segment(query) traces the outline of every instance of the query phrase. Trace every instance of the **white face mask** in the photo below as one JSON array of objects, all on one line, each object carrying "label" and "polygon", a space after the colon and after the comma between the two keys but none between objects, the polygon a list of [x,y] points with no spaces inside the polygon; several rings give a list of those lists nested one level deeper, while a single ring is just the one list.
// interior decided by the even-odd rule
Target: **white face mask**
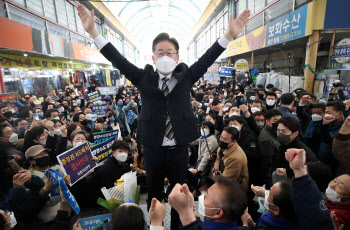
[{"label": "white face mask", "polygon": [[266,103],[268,106],[273,106],[275,103],[275,101],[273,100],[267,100]]},{"label": "white face mask", "polygon": [[59,117],[55,117],[55,118],[52,119],[54,120],[60,120],[60,118]]},{"label": "white face mask", "polygon": [[126,153],[120,153],[116,156],[116,160],[120,162],[125,162],[127,160],[128,154]]},{"label": "white face mask", "polygon": [[260,129],[264,127],[265,123],[263,122],[256,122],[257,125]]},{"label": "white face mask", "polygon": [[234,127],[235,128],[239,131],[241,130],[241,127],[237,125],[230,125],[230,127]]},{"label": "white face mask", "polygon": [[227,93],[224,93],[224,97],[226,98],[227,97]]},{"label": "white face mask", "polygon": [[18,134],[14,133],[10,136],[9,141],[10,143],[14,143],[18,141]]},{"label": "white face mask", "polygon": [[322,116],[317,114],[313,114],[312,116],[312,120],[315,121],[320,121],[324,118]]},{"label": "white face mask", "polygon": [[210,133],[210,131],[208,129],[204,128],[205,129],[201,129],[201,136],[205,137],[209,135]]},{"label": "white face mask", "polygon": [[55,129],[54,132],[55,135],[60,136],[62,135],[62,131],[59,129]]},{"label": "white face mask", "polygon": [[73,106],[77,106],[77,103],[73,103]]},{"label": "white face mask", "polygon": [[232,113],[231,114],[230,112],[229,117],[234,116],[239,116],[239,114],[235,112]]},{"label": "white face mask", "polygon": [[268,211],[273,212],[275,211],[273,211],[269,208],[269,204],[268,200],[269,192],[265,192],[264,205],[264,206]]},{"label": "white face mask", "polygon": [[176,61],[172,58],[165,55],[162,57],[157,59],[155,63],[156,65],[157,70],[162,74],[169,74],[173,72],[173,71],[176,67]]},{"label": "white face mask", "polygon": [[85,142],[73,142],[73,147],[75,147],[79,146]]},{"label": "white face mask", "polygon": [[248,74],[245,74],[245,77],[248,77]]},{"label": "white face mask", "polygon": [[193,154],[190,152],[188,152],[189,157]]},{"label": "white face mask", "polygon": [[252,107],[251,110],[252,114],[253,113],[260,111],[260,109],[256,107]]},{"label": "white face mask", "polygon": [[92,120],[93,116],[93,114],[86,114],[86,119],[88,120]]},{"label": "white face mask", "polygon": [[323,115],[326,117],[333,116],[331,114],[327,114]]},{"label": "white face mask", "polygon": [[278,99],[281,98],[281,94],[277,94],[277,97]]},{"label": "white face mask", "polygon": [[251,95],[250,100],[255,100],[257,98],[254,96],[252,96]]},{"label": "white face mask", "polygon": [[204,205],[204,198],[205,194],[202,194],[202,195],[198,197],[198,213],[204,217],[213,218],[215,218],[210,216],[205,215],[205,210],[208,209],[220,209],[218,208],[206,208]]},{"label": "white face mask", "polygon": [[224,107],[223,112],[227,112],[229,108],[225,108]]},{"label": "white face mask", "polygon": [[209,100],[209,104],[212,104],[213,100],[212,98],[210,99]]},{"label": "white face mask", "polygon": [[63,113],[64,111],[64,107],[61,107],[57,110],[59,110],[59,112]]},{"label": "white face mask", "polygon": [[333,202],[341,203],[341,198],[346,197],[350,197],[348,196],[343,196],[339,194],[335,191],[328,185],[328,188],[326,190],[326,195],[327,199]]},{"label": "white face mask", "polygon": [[297,113],[296,112],[292,112],[293,115],[297,115]]},{"label": "white face mask", "polygon": [[45,147],[46,146],[46,142],[47,140],[46,139],[44,140],[38,141]]},{"label": "white face mask", "polygon": [[10,109],[10,111],[14,114],[17,112],[13,109]]},{"label": "white face mask", "polygon": [[79,104],[81,104],[81,100],[76,100],[77,104],[81,105]]}]

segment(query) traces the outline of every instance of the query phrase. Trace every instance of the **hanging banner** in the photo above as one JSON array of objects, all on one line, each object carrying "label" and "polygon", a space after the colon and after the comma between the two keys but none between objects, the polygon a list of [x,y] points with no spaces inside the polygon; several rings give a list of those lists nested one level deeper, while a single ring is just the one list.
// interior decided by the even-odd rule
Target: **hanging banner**
[{"label": "hanging banner", "polygon": [[235,68],[232,67],[220,67],[220,76],[228,77],[232,77],[231,71]]},{"label": "hanging banner", "polygon": [[79,223],[80,222],[82,230],[92,230],[96,226],[102,222],[103,222],[107,219],[109,221],[111,221],[113,213],[109,213],[109,214],[100,215],[98,216],[94,216],[86,218],[78,219]]},{"label": "hanging banner", "polygon": [[102,97],[99,91],[95,91],[87,94],[86,95],[88,101],[93,102],[97,101],[102,100]]},{"label": "hanging banner", "polygon": [[108,131],[96,133],[93,133],[93,141],[94,145],[102,143],[107,141],[111,139],[116,140],[118,136],[118,130],[111,130],[113,131]]},{"label": "hanging banner", "polygon": [[88,142],[84,142],[86,143],[80,145],[65,152],[57,156],[58,161],[60,165],[64,170],[66,174],[70,175],[71,182],[70,185],[71,186],[81,179],[97,166],[96,162],[92,160],[93,154],[92,156],[91,151]]},{"label": "hanging banner", "polygon": [[113,87],[97,87],[97,88],[99,91],[101,95],[110,95],[117,94],[118,89],[119,88],[115,86]]},{"label": "hanging banner", "polygon": [[23,89],[24,89],[24,93],[33,93],[33,90],[32,85],[30,79],[22,79]]},{"label": "hanging banner", "polygon": [[92,108],[93,114],[96,114],[97,118],[104,117],[105,117],[107,112],[108,112],[108,109],[106,104],[102,105],[93,105]]},{"label": "hanging banner", "polygon": [[57,185],[58,183],[60,184],[62,193],[65,199],[72,208],[78,215],[80,211],[80,208],[73,195],[69,190],[66,184],[65,183],[63,178],[61,174],[55,170],[51,169],[47,169],[45,172],[45,176],[52,178],[55,182]]},{"label": "hanging banner", "polygon": [[266,45],[269,46],[285,42],[306,36],[305,32],[306,26],[308,5],[306,5],[290,13],[271,22],[266,25]]},{"label": "hanging banner", "polygon": [[110,156],[112,155],[112,151],[111,147],[115,140],[115,138],[110,138],[110,139],[106,141],[99,144],[95,145],[92,147],[91,148],[91,153],[96,157],[99,159],[99,163],[105,160]]}]

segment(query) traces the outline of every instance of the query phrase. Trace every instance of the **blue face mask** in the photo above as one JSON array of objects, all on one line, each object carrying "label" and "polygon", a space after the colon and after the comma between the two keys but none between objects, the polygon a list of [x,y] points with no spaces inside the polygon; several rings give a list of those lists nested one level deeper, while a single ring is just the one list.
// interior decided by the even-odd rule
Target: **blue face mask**
[{"label": "blue face mask", "polygon": [[115,119],[113,118],[111,118],[109,119],[110,123],[114,123]]},{"label": "blue face mask", "polygon": [[118,102],[117,106],[118,105],[120,107],[124,106],[123,105],[123,103],[122,102]]},{"label": "blue face mask", "polygon": [[125,105],[128,105],[129,103],[130,102],[125,102]]},{"label": "blue face mask", "polygon": [[43,118],[44,116],[43,112],[39,113],[38,114],[39,118]]},{"label": "blue face mask", "polygon": [[25,126],[21,127],[18,129],[21,131],[25,129],[27,127]]}]

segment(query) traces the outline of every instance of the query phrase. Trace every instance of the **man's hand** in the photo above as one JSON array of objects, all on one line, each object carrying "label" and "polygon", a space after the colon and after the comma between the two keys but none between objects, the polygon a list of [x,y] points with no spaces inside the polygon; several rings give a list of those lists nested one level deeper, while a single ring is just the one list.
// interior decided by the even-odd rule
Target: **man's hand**
[{"label": "man's hand", "polygon": [[169,196],[168,201],[171,206],[178,212],[183,226],[187,226],[188,225],[196,220],[195,216],[193,212],[194,198],[189,189],[186,183],[182,187],[180,184],[176,184],[171,193]]},{"label": "man's hand", "polygon": [[341,128],[339,132],[340,134],[344,134],[345,135],[350,134],[350,116],[346,118],[344,123]]},{"label": "man's hand", "polygon": [[[15,188],[19,188],[23,187],[25,183],[30,182],[31,177],[31,173],[27,170],[22,170],[21,171],[13,176],[13,187]],[[29,172],[29,174],[26,172],[27,171]]]},{"label": "man's hand", "polygon": [[306,157],[306,153],[304,149],[295,149],[291,148],[293,149],[287,149],[287,150],[285,154],[286,159],[289,163],[290,167],[294,172],[295,176],[295,178],[301,177],[307,174],[306,165],[305,167]]},{"label": "man's hand", "polygon": [[284,168],[277,168],[276,171],[277,174],[281,176],[287,175],[286,174],[286,169]]},{"label": "man's hand", "polygon": [[194,169],[193,168],[190,172],[193,174],[197,174],[198,172],[198,170]]},{"label": "man's hand", "polygon": [[229,23],[229,28],[227,32],[226,31],[225,36],[229,41],[233,40],[233,38],[240,34],[246,25],[248,23],[250,14],[250,10],[244,10],[234,21],[232,13],[230,16]]},{"label": "man's hand", "polygon": [[300,99],[299,104],[303,104],[303,106],[306,102],[311,100],[311,96],[307,95],[305,95]]},{"label": "man's hand", "polygon": [[82,22],[83,27],[85,31],[89,33],[94,40],[99,34],[95,27],[95,21],[94,10],[91,11],[91,14],[89,14],[85,7],[83,5],[79,4],[77,8],[78,12],[78,14]]},{"label": "man's hand", "polygon": [[346,108],[345,109],[346,111],[349,110],[350,106],[350,99],[346,100],[342,103],[344,103]]},{"label": "man's hand", "polygon": [[53,183],[53,178],[48,177],[46,176],[44,180],[45,184],[43,188],[44,188],[44,190],[48,192],[49,191],[51,190]]},{"label": "man's hand", "polygon": [[62,137],[67,137],[67,127],[64,125],[60,127],[60,129],[62,133]]},{"label": "man's hand", "polygon": [[259,197],[265,197],[265,194],[266,190],[262,187],[258,186],[254,186],[252,183],[251,188],[251,189],[254,193],[256,195]]},{"label": "man's hand", "polygon": [[63,177],[64,181],[67,185],[69,185],[71,181],[70,179],[70,175],[66,174],[68,175],[66,175]]},{"label": "man's hand", "polygon": [[82,230],[81,226],[80,221],[77,221],[73,226],[73,230]]},{"label": "man's hand", "polygon": [[96,121],[95,125],[95,129],[100,130],[102,129],[102,124],[101,123],[97,123]]},{"label": "man's hand", "polygon": [[335,117],[331,115],[329,116],[324,115],[326,116],[323,117],[323,124],[329,124],[335,121]]},{"label": "man's hand", "polygon": [[241,217],[241,218],[243,225],[244,226],[248,226],[250,228],[255,228],[255,224],[250,215],[248,212],[248,207],[247,207],[244,213]]},{"label": "man's hand", "polygon": [[151,206],[149,212],[149,216],[150,222],[152,226],[162,226],[162,223],[164,218],[166,214],[166,210],[164,205],[159,202],[156,198],[153,198],[151,202]]},{"label": "man's hand", "polygon": [[53,133],[55,128],[54,127],[54,123],[51,121],[47,121],[46,126],[46,127],[50,133],[52,131]]},{"label": "man's hand", "polygon": [[249,118],[251,114],[249,113],[249,109],[247,105],[243,104],[239,106],[240,110],[244,112],[246,118]]},{"label": "man's hand", "polygon": [[344,225],[339,223],[339,221],[337,217],[336,216],[334,211],[330,211],[332,212],[330,213],[334,228],[334,230],[342,230],[344,229]]},{"label": "man's hand", "polygon": [[11,156],[16,162],[17,162],[21,160],[22,158],[22,157],[16,154]]}]

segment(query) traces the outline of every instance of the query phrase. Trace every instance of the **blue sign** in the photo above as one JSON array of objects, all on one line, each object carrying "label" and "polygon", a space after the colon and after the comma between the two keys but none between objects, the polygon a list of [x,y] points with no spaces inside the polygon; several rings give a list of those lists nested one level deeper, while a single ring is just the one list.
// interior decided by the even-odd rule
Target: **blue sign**
[{"label": "blue sign", "polygon": [[101,95],[110,95],[117,94],[118,89],[119,88],[115,86],[113,87],[99,87],[97,88]]},{"label": "blue sign", "polygon": [[112,150],[111,148],[115,140],[115,139],[113,136],[112,138],[102,143],[95,145],[92,147],[91,148],[91,153],[100,160],[98,161],[101,162],[105,160],[110,156],[112,155]]},{"label": "blue sign", "polygon": [[30,79],[22,79],[23,88],[25,93],[33,93],[33,90],[32,85]]},{"label": "blue sign", "polygon": [[305,32],[307,17],[307,12],[308,4],[299,9],[292,12],[267,24],[266,27],[266,46],[269,46],[300,38],[305,36]]},{"label": "blue sign", "polygon": [[102,222],[104,222],[107,218],[109,222],[110,220],[111,222],[112,216],[114,214],[110,213],[108,214],[107,214],[96,216],[81,219],[77,220],[80,222],[82,230],[91,230],[96,226]]},{"label": "blue sign", "polygon": [[106,104],[102,105],[93,105],[92,110],[94,114],[96,114],[98,118],[101,117],[105,117],[107,112],[108,112],[108,109]]},{"label": "blue sign", "polygon": [[99,91],[94,91],[96,92],[88,93],[86,96],[88,101],[93,102],[100,100],[102,100],[102,97]]},{"label": "blue sign", "polygon": [[220,76],[231,77],[232,77],[231,71],[235,68],[232,67],[220,67]]},{"label": "blue sign", "polygon": [[337,62],[334,58],[331,58],[330,61],[329,69],[336,70],[350,70],[350,63],[341,63]]},{"label": "blue sign", "polygon": [[350,28],[349,12],[350,6],[350,1],[346,0],[333,0],[331,1],[327,1],[325,16],[324,23],[324,29],[346,29]]},{"label": "blue sign", "polygon": [[132,125],[134,122],[137,116],[136,115],[133,111],[129,110],[127,114],[127,121],[129,125]]},{"label": "blue sign", "polygon": [[93,133],[93,141],[94,145],[102,143],[107,141],[111,139],[116,140],[118,136],[118,130],[111,130],[113,131],[108,131],[96,133]]},{"label": "blue sign", "polygon": [[345,44],[347,45],[342,45],[336,46],[333,52],[333,56],[337,58],[338,57],[349,57],[350,55],[350,44]]},{"label": "blue sign", "polygon": [[64,181],[63,178],[60,173],[55,170],[51,169],[47,169],[45,172],[45,175],[48,176],[60,184],[62,193],[65,199],[72,208],[78,215],[80,211],[80,208],[73,195],[69,190]]}]

